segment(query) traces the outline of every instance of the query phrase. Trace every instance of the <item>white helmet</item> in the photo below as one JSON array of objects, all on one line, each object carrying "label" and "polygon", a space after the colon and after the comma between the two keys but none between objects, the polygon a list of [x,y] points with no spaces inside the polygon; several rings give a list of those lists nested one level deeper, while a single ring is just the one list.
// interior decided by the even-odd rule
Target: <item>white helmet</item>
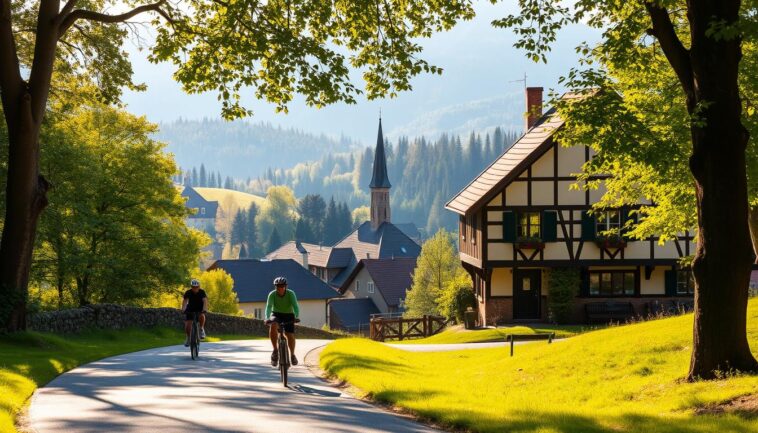
[{"label": "white helmet", "polygon": [[192,288],[193,287],[198,287],[200,286],[200,282],[196,279],[192,279],[190,284]]}]

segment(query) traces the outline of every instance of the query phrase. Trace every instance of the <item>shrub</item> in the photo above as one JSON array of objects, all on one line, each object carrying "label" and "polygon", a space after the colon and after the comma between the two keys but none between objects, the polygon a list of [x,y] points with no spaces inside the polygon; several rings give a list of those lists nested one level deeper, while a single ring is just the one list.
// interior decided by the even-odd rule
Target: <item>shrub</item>
[{"label": "shrub", "polygon": [[550,270],[548,278],[548,308],[549,314],[552,320],[557,323],[568,323],[571,319],[574,299],[579,292],[580,282],[579,270],[572,268],[555,268]]}]

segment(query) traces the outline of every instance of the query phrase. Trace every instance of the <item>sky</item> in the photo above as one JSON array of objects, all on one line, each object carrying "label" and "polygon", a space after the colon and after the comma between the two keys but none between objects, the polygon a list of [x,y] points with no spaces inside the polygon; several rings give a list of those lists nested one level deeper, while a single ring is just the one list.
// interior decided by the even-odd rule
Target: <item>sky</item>
[{"label": "sky", "polygon": [[[597,31],[583,26],[574,26],[563,31],[548,58],[548,63],[535,63],[527,59],[524,52],[512,47],[516,37],[508,30],[492,28],[491,20],[507,15],[509,8],[506,4],[493,5],[487,1],[476,2],[477,18],[459,24],[451,30],[422,41],[424,48],[423,58],[443,69],[443,75],[421,75],[412,81],[413,89],[393,99],[368,101],[362,98],[354,105],[338,104],[319,109],[307,107],[299,97],[290,105],[288,114],[276,113],[272,104],[254,99],[252,89],[243,98],[256,113],[249,120],[296,128],[309,132],[337,137],[344,135],[367,145],[376,139],[377,120],[381,109],[385,135],[391,139],[401,135],[412,137],[420,135],[435,136],[444,131],[467,135],[471,129],[484,130],[497,126],[520,130],[523,123],[524,87],[523,78],[527,74],[527,86],[544,86],[546,95],[550,89],[561,91],[557,79],[577,64],[578,55],[573,50],[580,42],[598,40]],[[147,61],[147,53],[128,44],[127,49],[134,65],[135,81],[147,84],[147,92],[127,92],[124,97],[128,110],[156,122],[168,122],[178,119],[218,118],[221,110],[215,93],[187,95],[172,78],[173,66],[167,63],[155,65]]]}]

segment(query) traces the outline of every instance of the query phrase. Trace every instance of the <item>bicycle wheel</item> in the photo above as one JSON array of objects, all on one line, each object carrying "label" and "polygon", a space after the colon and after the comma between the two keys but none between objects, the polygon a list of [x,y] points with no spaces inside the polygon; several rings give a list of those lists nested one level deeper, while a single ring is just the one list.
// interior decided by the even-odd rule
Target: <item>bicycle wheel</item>
[{"label": "bicycle wheel", "polygon": [[195,360],[198,356],[198,352],[197,337],[198,339],[196,321],[191,328],[190,344],[191,356],[192,360]]},{"label": "bicycle wheel", "polygon": [[279,364],[281,379],[284,387],[287,387],[288,383],[288,369],[289,365],[288,350],[286,339],[281,339],[279,343]]}]

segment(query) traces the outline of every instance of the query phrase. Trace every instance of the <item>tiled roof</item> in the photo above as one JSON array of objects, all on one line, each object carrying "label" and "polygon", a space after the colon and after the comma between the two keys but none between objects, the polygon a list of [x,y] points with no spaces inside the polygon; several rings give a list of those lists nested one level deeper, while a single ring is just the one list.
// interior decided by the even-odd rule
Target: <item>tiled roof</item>
[{"label": "tiled roof", "polygon": [[233,289],[237,294],[240,302],[265,302],[268,294],[273,290],[272,281],[279,276],[284,276],[288,281],[288,285],[296,294],[299,300],[320,299],[327,299],[339,297],[338,293],[295,261],[290,259],[280,260],[267,260],[247,259],[245,260],[217,260],[207,269],[223,269],[230,274],[234,281]]},{"label": "tiled roof", "polygon": [[368,329],[371,314],[378,314],[380,312],[374,303],[370,298],[358,298],[356,299],[337,299],[330,301],[329,305],[333,319],[336,319],[343,328],[349,331],[358,331],[360,326],[361,329]]},{"label": "tiled roof", "polygon": [[[497,159],[452,199],[446,204],[446,208],[461,215],[465,215],[492,199],[494,195],[529,166],[532,162],[552,145],[552,136],[564,123],[553,108],[548,111],[518,140]],[[583,93],[565,93],[561,99],[572,99],[583,98],[592,93],[592,91]]]},{"label": "tiled roof", "polygon": [[344,268],[350,263],[352,256],[352,250],[344,248],[335,248],[293,241],[289,241],[279,248],[266,255],[265,258],[270,260],[277,259],[292,259],[300,263],[302,260],[303,251],[307,252],[309,265],[326,268]]},{"label": "tiled roof", "polygon": [[388,306],[399,306],[400,300],[405,298],[406,292],[412,286],[412,275],[416,266],[416,258],[396,258],[394,259],[383,259],[361,260],[362,264],[366,269],[370,275],[375,287],[382,295]]}]

